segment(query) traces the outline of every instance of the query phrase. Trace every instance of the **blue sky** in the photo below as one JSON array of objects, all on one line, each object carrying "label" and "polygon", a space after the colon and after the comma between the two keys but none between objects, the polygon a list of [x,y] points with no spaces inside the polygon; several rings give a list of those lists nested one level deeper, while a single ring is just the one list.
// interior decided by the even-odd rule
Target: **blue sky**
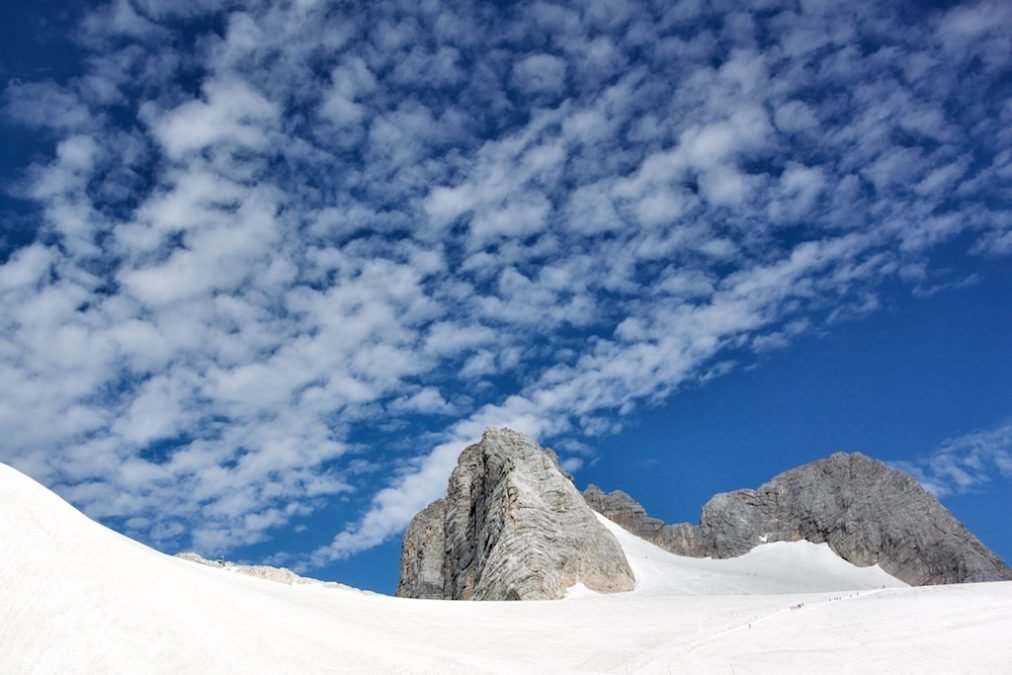
[{"label": "blue sky", "polygon": [[555,448],[578,482],[625,489],[667,520],[690,519],[712,492],[757,485],[782,470],[840,449],[861,450],[911,471],[1006,560],[1012,448],[1012,190],[1012,11],[1006,3],[646,2],[451,4],[118,0],[107,3],[9,3],[2,9],[1,233],[0,457],[52,487],[94,517],[159,548],[269,561],[370,588],[392,590],[400,531],[414,513],[442,492],[458,452],[488,424],[512,426]]}]

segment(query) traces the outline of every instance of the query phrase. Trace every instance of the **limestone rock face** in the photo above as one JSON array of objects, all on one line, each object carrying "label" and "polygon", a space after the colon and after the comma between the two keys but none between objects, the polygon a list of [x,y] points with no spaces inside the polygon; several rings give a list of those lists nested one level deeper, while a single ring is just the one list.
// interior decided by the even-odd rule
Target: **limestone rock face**
[{"label": "limestone rock face", "polygon": [[465,448],[449,481],[447,498],[435,502],[416,516],[405,533],[402,549],[401,576],[396,594],[403,597],[484,600],[556,599],[564,596],[566,589],[579,582],[599,592],[631,591],[636,581],[618,542],[599,522],[552,454],[528,437],[510,430],[489,428],[479,443]]},{"label": "limestone rock face", "polygon": [[817,543],[826,542],[841,557],[861,567],[878,563],[885,571],[910,584],[919,585],[1003,580],[1012,579],[1012,570],[977,539],[911,477],[859,453],[837,453],[828,458],[787,471],[755,490],[744,490],[716,495],[704,506],[699,526],[666,525],[648,516],[643,508],[624,493],[605,494],[593,485],[584,494],[591,507],[640,536],[675,554],[724,558],[741,555],[760,543],[803,539]]},{"label": "limestone rock face", "polygon": [[446,517],[446,499],[439,499],[431,504],[413,518],[403,537],[399,579],[396,595],[403,597],[438,599],[444,599],[443,581],[444,555],[444,525]]},{"label": "limestone rock face", "polygon": [[675,554],[696,557],[705,557],[709,555],[699,537],[697,528],[685,523],[670,525],[648,515],[643,506],[626,493],[618,490],[606,494],[593,483],[582,494],[590,507],[637,536]]}]

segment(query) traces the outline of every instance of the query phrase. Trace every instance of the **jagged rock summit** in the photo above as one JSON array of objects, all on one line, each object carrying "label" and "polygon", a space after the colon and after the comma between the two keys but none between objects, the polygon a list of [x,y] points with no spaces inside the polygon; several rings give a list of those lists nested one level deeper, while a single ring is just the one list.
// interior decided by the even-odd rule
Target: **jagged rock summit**
[{"label": "jagged rock summit", "polygon": [[578,583],[601,593],[632,590],[636,581],[618,541],[597,519],[551,451],[542,448],[530,438],[508,429],[488,428],[479,443],[465,448],[450,478],[447,496],[432,503],[412,520],[403,539],[398,597],[474,600],[511,600],[563,598],[568,588]]},{"label": "jagged rock summit", "polygon": [[704,506],[699,525],[668,524],[649,516],[641,505],[624,492],[605,493],[591,484],[581,497],[553,454],[524,435],[505,429],[488,429],[480,442],[465,449],[450,479],[447,496],[431,504],[413,519],[403,539],[399,597],[490,600],[559,598],[577,582],[600,592],[631,590],[636,583],[619,542],[595,519],[595,510],[632,533],[678,556],[723,558],[739,557],[762,543],[805,541],[827,544],[838,556],[857,566],[879,565],[884,571],[907,584],[920,585],[1012,580],[1012,569],[988,549],[911,476],[859,453],[840,453],[782,473],[760,487],[716,495]]},{"label": "jagged rock summit", "polygon": [[859,453],[840,453],[782,473],[757,489],[718,494],[704,506],[699,526],[684,524],[667,525],[649,516],[641,505],[621,491],[606,494],[592,484],[583,494],[589,506],[638,536],[678,555],[723,558],[738,556],[765,542],[806,540],[816,543],[826,542],[841,557],[859,566],[879,564],[886,572],[912,585],[1012,580],[1012,570],[975,537],[909,475]]}]

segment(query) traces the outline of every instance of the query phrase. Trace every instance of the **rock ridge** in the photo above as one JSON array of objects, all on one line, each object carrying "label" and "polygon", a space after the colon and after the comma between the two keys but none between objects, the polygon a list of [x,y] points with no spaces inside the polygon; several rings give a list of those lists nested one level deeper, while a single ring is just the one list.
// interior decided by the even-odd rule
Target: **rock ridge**
[{"label": "rock ridge", "polygon": [[841,453],[786,471],[760,487],[715,495],[703,508],[699,525],[667,524],[649,516],[643,507],[623,491],[605,493],[593,484],[584,491],[584,499],[595,510],[640,537],[678,555],[724,558],[741,555],[763,542],[807,540],[827,544],[843,558],[859,566],[878,564],[888,573],[912,585],[1012,580],[1010,567],[987,548],[911,476],[859,453]]}]

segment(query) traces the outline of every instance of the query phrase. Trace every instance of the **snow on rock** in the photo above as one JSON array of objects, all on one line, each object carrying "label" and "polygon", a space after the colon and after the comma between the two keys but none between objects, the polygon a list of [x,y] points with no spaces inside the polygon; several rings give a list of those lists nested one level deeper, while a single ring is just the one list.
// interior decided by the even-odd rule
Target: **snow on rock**
[{"label": "snow on rock", "polygon": [[[597,513],[599,519],[618,539],[636,576],[636,587],[632,594],[668,597],[690,595],[767,594],[844,591],[907,587],[905,583],[886,573],[878,566],[858,567],[840,558],[825,544],[815,544],[806,541],[778,542],[761,545],[739,557],[724,559],[700,558],[674,555],[631,533]],[[566,597],[586,594],[578,592]]]},{"label": "snow on rock", "polygon": [[671,552],[689,556],[729,558],[746,553],[761,543],[804,541],[827,543],[834,552],[854,564],[864,566],[877,564],[894,576],[912,585],[1012,580],[1012,569],[985,546],[912,477],[860,453],[839,453],[782,473],[755,490],[742,490],[716,495],[704,506],[699,526],[684,524],[669,525],[648,516],[642,506],[623,492],[606,493],[591,485],[583,494],[590,506],[634,533]]}]

